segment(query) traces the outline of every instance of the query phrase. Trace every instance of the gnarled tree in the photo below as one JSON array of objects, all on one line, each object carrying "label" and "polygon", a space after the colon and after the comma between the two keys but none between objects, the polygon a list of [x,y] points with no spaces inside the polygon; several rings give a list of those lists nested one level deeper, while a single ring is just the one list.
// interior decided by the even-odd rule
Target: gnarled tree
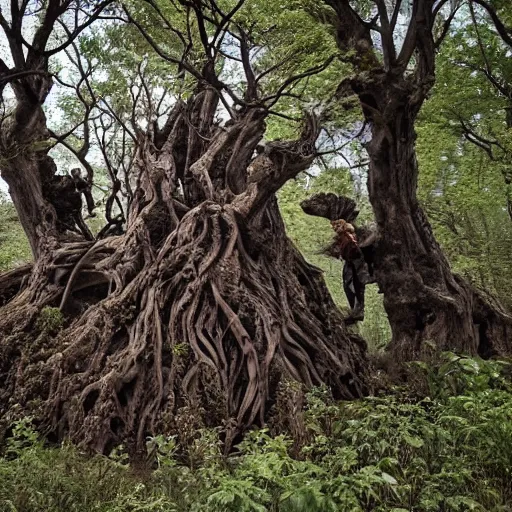
[{"label": "gnarled tree", "polygon": [[[306,115],[296,140],[262,143],[267,118],[280,98],[293,96],[289,88],[326,68],[333,59],[281,76],[278,72],[301,60],[298,55],[257,68],[255,55],[263,46],[243,17],[244,0],[225,13],[215,2],[183,1],[172,8],[178,21],[171,23],[157,2],[145,1],[143,22],[127,6],[123,13],[104,12],[108,4],[65,0],[49,0],[40,13],[41,23],[29,44],[21,29],[28,2],[11,4],[11,19],[0,18],[12,52],[14,69],[5,73],[15,94],[15,107],[2,128],[0,167],[33,250],[34,262],[29,274],[24,268],[0,277],[0,415],[5,428],[23,408],[59,440],[66,435],[103,453],[122,440],[136,453],[144,449],[146,435],[158,432],[178,432],[184,441],[200,425],[223,426],[227,445],[248,426],[266,421],[281,381],[291,379],[308,386],[327,384],[337,397],[353,398],[364,392],[365,346],[361,339],[345,331],[340,313],[330,298],[320,272],[305,261],[286,236],[274,195],[281,186],[312,163],[320,127],[318,116]],[[49,136],[43,105],[52,84],[48,66],[49,58],[70,45],[83,28],[102,16],[127,20],[142,33],[150,48],[171,64],[190,86],[183,98],[173,92],[173,103],[164,122],[140,123],[130,131],[135,158],[123,190],[113,175],[112,196],[130,187],[123,201],[128,211],[118,219],[116,235],[104,230],[91,242],[59,207],[57,189],[62,178],[43,143]],[[243,94],[222,79],[223,58],[243,74]],[[175,41],[167,49],[144,24],[148,19]],[[82,68],[83,105],[91,105],[94,94]],[[134,98],[148,93],[142,82]],[[113,120],[124,123],[112,108]],[[219,119],[220,104],[227,119]]]}]

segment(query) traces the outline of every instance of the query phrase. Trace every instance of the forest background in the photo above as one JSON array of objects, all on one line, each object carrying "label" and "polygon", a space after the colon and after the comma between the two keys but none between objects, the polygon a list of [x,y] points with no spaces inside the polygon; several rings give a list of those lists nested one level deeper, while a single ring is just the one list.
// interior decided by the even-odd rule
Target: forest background
[{"label": "forest background", "polygon": [[[154,472],[139,474],[130,469],[121,446],[109,457],[87,457],[71,445],[51,449],[33,430],[30,418],[18,422],[4,448],[0,468],[0,510],[36,511],[51,510],[391,510],[508,510],[512,494],[509,471],[512,464],[512,393],[508,365],[503,361],[488,362],[445,352],[429,363],[411,363],[413,374],[405,388],[381,375],[385,395],[344,404],[333,402],[324,389],[315,389],[307,395],[303,432],[287,438],[265,430],[252,431],[234,456],[223,454],[217,430],[203,429],[185,452],[178,448],[175,437],[157,436],[147,440]],[[512,79],[511,48],[499,37],[485,10],[462,3],[436,58],[436,83],[416,123],[419,175],[418,196],[453,270],[477,286],[494,294],[509,311],[512,307],[512,207],[511,203],[512,157]],[[341,282],[341,263],[319,253],[333,236],[329,221],[305,215],[300,207],[301,200],[319,191],[353,196],[361,210],[359,223],[372,222],[373,216],[366,188],[368,158],[362,117],[356,104],[348,102],[337,114],[336,125],[348,128],[322,135],[325,153],[311,168],[286,183],[277,195],[288,235],[310,263],[321,268],[337,306],[347,308]],[[136,30],[106,30],[88,30],[57,65],[65,80],[80,76],[71,63],[84,55],[99,71],[95,78],[100,98],[128,123],[134,83],[142,77],[163,76],[166,66],[153,54]],[[84,103],[63,85],[56,86],[46,107],[51,132],[69,135],[50,151],[63,175],[76,165],[76,157],[85,139],[83,128],[76,126],[83,117]],[[0,270],[10,270],[31,261],[31,249],[4,187],[0,201]],[[290,32],[275,44],[330,49],[320,28],[311,26],[292,32],[305,20],[301,11],[283,10],[281,5],[254,2],[252,16],[275,19]],[[392,336],[376,285],[367,287],[366,319],[355,329],[367,342],[377,361]],[[110,198],[109,168],[102,159],[102,118],[90,120],[98,129],[88,152],[96,180],[93,195],[100,213]],[[301,85],[312,105],[320,104],[339,84],[329,68]],[[297,123],[278,115],[268,120],[267,140],[288,139],[297,131]],[[512,25],[512,9],[507,2],[493,2],[505,24]],[[96,217],[86,220],[93,234],[102,228]],[[296,109],[292,97],[277,114]],[[160,94],[165,86],[158,77],[151,85]],[[111,148],[110,160],[116,157],[119,148]]]}]

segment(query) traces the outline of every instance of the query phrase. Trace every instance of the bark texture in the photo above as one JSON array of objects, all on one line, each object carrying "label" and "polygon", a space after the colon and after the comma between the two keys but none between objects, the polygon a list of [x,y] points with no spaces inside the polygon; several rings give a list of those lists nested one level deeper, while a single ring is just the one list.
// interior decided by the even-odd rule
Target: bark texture
[{"label": "bark texture", "polygon": [[393,337],[390,349],[402,360],[409,360],[423,354],[425,341],[432,341],[440,350],[455,350],[487,357],[494,355],[508,355],[511,349],[512,318],[497,302],[483,292],[476,289],[462,278],[453,274],[447,260],[435,239],[429,222],[416,197],[418,169],[414,145],[416,137],[414,130],[415,108],[410,100],[396,106],[389,92],[386,103],[393,108],[386,112],[385,124],[373,126],[372,139],[367,148],[370,155],[369,192],[380,235],[376,256],[376,276],[384,295],[384,303],[393,331]]}]

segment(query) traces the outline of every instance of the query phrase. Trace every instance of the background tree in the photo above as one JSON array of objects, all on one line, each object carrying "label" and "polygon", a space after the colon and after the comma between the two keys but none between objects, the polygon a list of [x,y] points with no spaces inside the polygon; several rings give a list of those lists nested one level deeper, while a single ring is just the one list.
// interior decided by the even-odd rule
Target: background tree
[{"label": "background tree", "polygon": [[442,348],[456,348],[462,351],[486,355],[509,351],[510,317],[496,304],[491,304],[488,299],[459,277],[452,274],[448,263],[433,235],[431,227],[417,197],[418,168],[415,150],[415,123],[421,108],[435,82],[436,53],[449,30],[450,24],[461,8],[462,2],[415,0],[411,2],[388,2],[377,0],[359,4],[357,10],[346,0],[336,2],[326,1],[333,11],[316,13],[334,27],[341,56],[353,66],[353,76],[342,81],[338,89],[340,101],[355,94],[359,99],[365,120],[371,126],[371,140],[366,146],[370,158],[368,182],[369,195],[380,233],[378,248],[377,278],[384,295],[384,304],[393,332],[391,348],[399,359],[416,358],[422,351],[424,341],[433,340]]}]

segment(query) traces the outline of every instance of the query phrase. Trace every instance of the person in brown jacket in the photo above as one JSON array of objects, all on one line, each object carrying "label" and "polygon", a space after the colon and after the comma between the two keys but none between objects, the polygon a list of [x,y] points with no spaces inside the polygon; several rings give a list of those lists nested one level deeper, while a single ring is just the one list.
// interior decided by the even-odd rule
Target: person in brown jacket
[{"label": "person in brown jacket", "polygon": [[373,274],[372,253],[371,247],[374,241],[375,236],[372,229],[368,229],[365,238],[362,243],[358,243],[358,237],[355,229],[353,225],[343,219],[339,219],[330,222],[336,234],[333,245],[330,250],[332,255],[344,261],[343,273],[342,274],[344,290],[351,309],[351,315],[345,319],[347,323],[352,323],[364,320],[364,310],[365,286],[375,281]]},{"label": "person in brown jacket", "polygon": [[349,197],[328,193],[320,192],[305,199],[300,203],[301,207],[306,214],[322,217],[330,220],[336,234],[332,243],[321,251],[324,254],[344,261],[343,274],[342,274],[344,290],[351,308],[351,313],[345,322],[351,323],[364,320],[364,306],[365,286],[376,281],[374,275],[374,259],[378,237],[378,231],[375,223],[355,228],[352,223],[358,216],[359,212],[355,201]]}]

